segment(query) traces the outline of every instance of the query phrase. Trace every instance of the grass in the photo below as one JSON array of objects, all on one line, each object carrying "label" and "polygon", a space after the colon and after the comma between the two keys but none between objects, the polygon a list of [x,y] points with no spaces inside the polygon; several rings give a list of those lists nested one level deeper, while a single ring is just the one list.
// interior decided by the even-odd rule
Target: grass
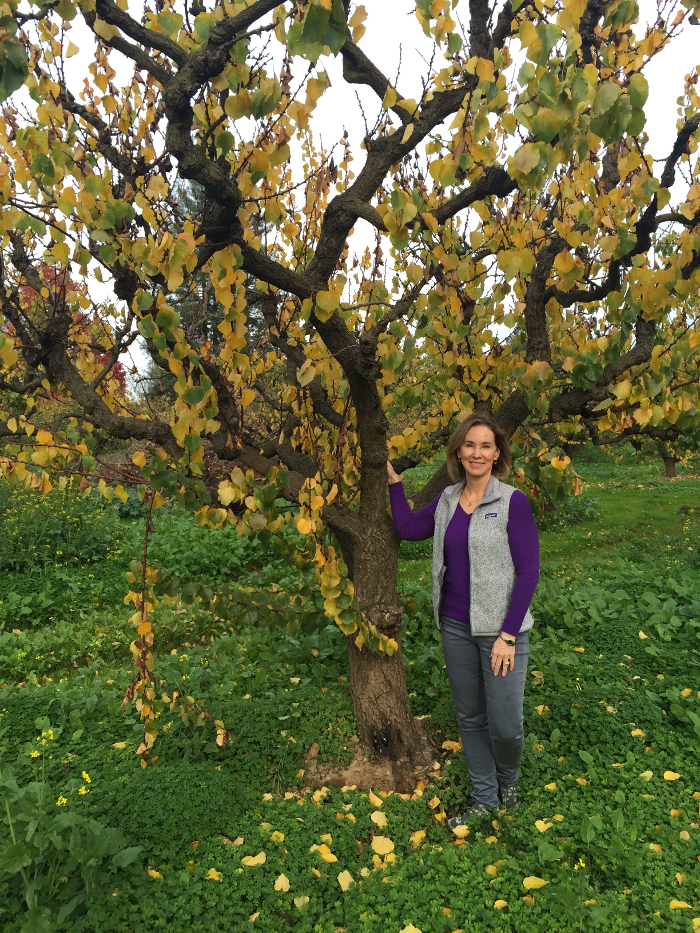
[{"label": "grass", "polygon": [[[429,561],[419,553],[400,562],[400,586],[408,611],[404,642],[408,686],[415,715],[427,716],[431,735],[443,752],[438,770],[412,795],[373,796],[353,789],[306,790],[304,756],[314,741],[321,761],[349,760],[354,729],[342,635],[333,625],[287,636],[282,630],[244,622],[224,634],[209,614],[175,606],[161,612],[157,642],[167,654],[157,666],[162,689],[201,696],[234,732],[230,747],[217,747],[212,727],[187,724],[165,708],[155,765],[142,772],[134,753],[141,736],[137,713],[119,706],[129,674],[127,613],[114,602],[106,609],[83,603],[78,624],[69,616],[33,625],[24,620],[0,635],[0,662],[7,685],[0,694],[3,778],[11,765],[20,789],[42,776],[51,793],[44,820],[67,811],[121,832],[121,855],[105,856],[92,887],[82,881],[80,865],[61,861],[64,882],[43,903],[55,928],[73,933],[157,929],[236,933],[257,928],[305,933],[432,931],[499,931],[644,930],[691,931],[700,911],[700,693],[700,574],[694,549],[700,515],[700,479],[659,480],[661,464],[583,462],[584,496],[594,501],[597,516],[541,534],[542,578],[533,607],[535,619],[525,701],[527,738],[521,778],[524,808],[474,827],[466,839],[457,840],[445,829],[445,819],[467,798],[469,782],[430,608]],[[304,572],[268,559],[256,568],[240,556],[230,573],[243,583],[291,589],[305,584]],[[178,516],[162,527],[161,551],[176,568],[179,548],[196,568],[206,563],[194,552],[212,543]],[[0,856],[0,922],[7,933],[19,931],[23,922],[22,887]],[[89,566],[94,580],[113,571],[105,560]],[[58,923],[58,911],[78,899],[70,913]],[[42,743],[46,716],[54,737]]]}]

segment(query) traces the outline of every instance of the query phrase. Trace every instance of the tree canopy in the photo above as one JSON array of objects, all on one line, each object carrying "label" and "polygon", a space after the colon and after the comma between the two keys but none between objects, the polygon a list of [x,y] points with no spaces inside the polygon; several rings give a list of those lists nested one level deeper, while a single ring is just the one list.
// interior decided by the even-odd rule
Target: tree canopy
[{"label": "tree canopy", "polygon": [[[539,0],[491,5],[487,0],[417,0],[414,26],[435,44],[419,97],[409,99],[361,49],[373,12],[342,0],[158,2],[134,16],[124,0],[60,0],[41,5],[6,0],[0,22],[3,110],[0,122],[2,436],[5,474],[14,481],[50,484],[50,474],[77,485],[94,466],[92,430],[148,443],[153,456],[120,483],[143,483],[178,500],[206,522],[236,521],[242,532],[283,527],[275,496],[294,502],[297,531],[317,540],[315,554],[328,613],[348,636],[353,696],[363,737],[380,748],[393,721],[397,757],[416,743],[399,665],[401,610],[395,587],[397,540],[386,511],[386,456],[401,470],[434,454],[462,414],[482,405],[493,411],[524,457],[517,480],[549,489],[573,489],[574,475],[562,445],[588,437],[601,444],[664,430],[680,451],[698,422],[700,218],[698,69],[689,61],[685,85],[670,91],[679,106],[676,134],[656,153],[645,134],[646,65],[698,21],[693,1],[659,3],[653,23],[641,27],[635,0]],[[346,84],[368,86],[377,100],[364,136],[323,147],[314,114],[322,94],[347,102],[349,89],[330,85],[323,61],[340,55]],[[137,338],[157,365],[174,376],[174,394],[165,414],[138,405],[116,378],[120,361]],[[217,333],[187,326],[204,281],[217,306]],[[73,419],[48,431],[45,406],[57,395],[70,401]],[[143,666],[152,638],[144,599],[135,594]],[[413,500],[424,505],[448,482],[443,468]],[[355,257],[349,237],[364,224],[375,246]],[[228,478],[213,480],[206,454],[233,467]],[[72,82],[67,60],[79,52],[90,67]],[[95,298],[94,279],[110,284],[113,300]],[[91,38],[78,51],[70,30],[78,25]],[[196,183],[197,198],[184,199],[178,178]],[[124,86],[117,86],[117,58],[131,70]],[[386,702],[370,684],[391,680]],[[343,556],[321,533],[330,527]],[[247,337],[252,315],[260,337]]]}]

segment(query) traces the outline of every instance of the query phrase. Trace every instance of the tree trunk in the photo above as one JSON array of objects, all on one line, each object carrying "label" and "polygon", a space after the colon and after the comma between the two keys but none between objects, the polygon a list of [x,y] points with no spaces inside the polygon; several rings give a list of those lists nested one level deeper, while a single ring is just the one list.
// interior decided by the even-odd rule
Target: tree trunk
[{"label": "tree trunk", "polygon": [[663,454],[663,459],[665,470],[665,478],[677,478],[676,465],[678,460],[675,456]]},{"label": "tree trunk", "polygon": [[383,653],[373,653],[365,646],[358,648],[355,643],[357,633],[346,638],[350,680],[350,690],[359,734],[368,750],[390,761],[396,785],[413,786],[419,769],[430,765],[434,759],[432,747],[422,728],[413,717],[408,698],[400,637],[403,611],[397,593],[398,540],[389,517],[385,514],[379,525],[353,542],[352,555],[354,584],[360,608],[367,620],[376,626],[379,632],[398,641],[399,648],[390,658]]}]

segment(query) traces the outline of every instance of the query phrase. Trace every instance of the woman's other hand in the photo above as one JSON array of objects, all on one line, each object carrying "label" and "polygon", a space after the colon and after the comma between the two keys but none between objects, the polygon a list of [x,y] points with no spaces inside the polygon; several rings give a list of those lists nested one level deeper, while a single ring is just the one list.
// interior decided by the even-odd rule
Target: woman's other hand
[{"label": "woman's other hand", "polygon": [[514,670],[515,652],[515,647],[507,645],[503,638],[497,637],[493,645],[491,653],[491,665],[494,676],[498,676],[500,670],[503,676]]},{"label": "woman's other hand", "polygon": [[387,460],[387,464],[388,480],[390,484],[393,484],[402,481],[401,478],[395,471],[389,460]]}]

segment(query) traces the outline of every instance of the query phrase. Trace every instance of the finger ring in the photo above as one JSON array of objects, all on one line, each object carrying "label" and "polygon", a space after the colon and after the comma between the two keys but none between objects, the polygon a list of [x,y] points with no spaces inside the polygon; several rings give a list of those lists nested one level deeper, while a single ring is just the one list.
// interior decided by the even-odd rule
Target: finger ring
[{"label": "finger ring", "polygon": [[504,662],[504,664],[507,668],[510,664],[510,663],[509,659],[506,659]]}]

